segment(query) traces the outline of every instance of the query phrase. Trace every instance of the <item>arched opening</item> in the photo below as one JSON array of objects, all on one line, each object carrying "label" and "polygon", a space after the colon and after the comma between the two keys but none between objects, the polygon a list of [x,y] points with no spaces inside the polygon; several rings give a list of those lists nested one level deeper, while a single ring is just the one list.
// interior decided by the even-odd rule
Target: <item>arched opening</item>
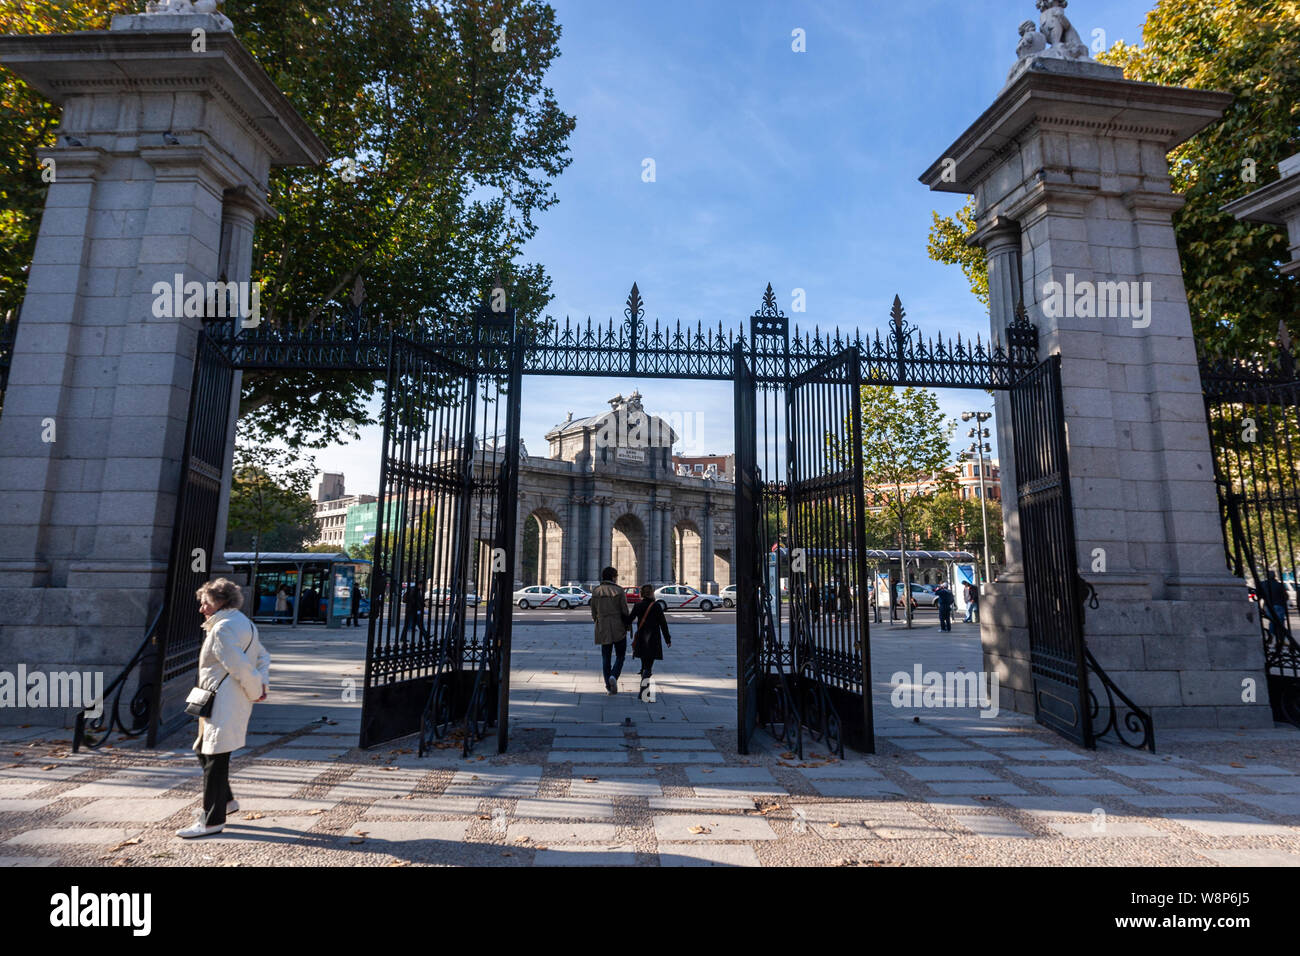
[{"label": "arched opening", "polygon": [[735,583],[732,576],[731,557],[731,548],[715,549],[714,556],[714,574],[719,588]]},{"label": "arched opening", "polygon": [[702,537],[697,526],[692,521],[681,521],[674,527],[673,574],[674,582],[698,588],[702,585],[701,570],[701,559]]},{"label": "arched opening", "polygon": [[627,586],[641,583],[640,573],[643,567],[641,556],[644,552],[645,542],[645,530],[642,521],[635,515],[627,512],[613,523],[611,550],[611,563],[618,571],[620,584]]},{"label": "arched opening", "polygon": [[558,586],[563,583],[562,578],[564,533],[558,516],[551,509],[535,509],[524,521],[522,548],[519,564],[522,583],[526,585],[536,584]]}]

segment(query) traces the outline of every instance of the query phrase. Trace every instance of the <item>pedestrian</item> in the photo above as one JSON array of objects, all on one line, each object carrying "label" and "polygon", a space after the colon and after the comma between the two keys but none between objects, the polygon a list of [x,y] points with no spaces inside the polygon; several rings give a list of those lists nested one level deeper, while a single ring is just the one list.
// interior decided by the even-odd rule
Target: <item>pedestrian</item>
[{"label": "pedestrian", "polygon": [[1270,634],[1275,639],[1279,639],[1288,632],[1288,615],[1287,611],[1288,597],[1285,586],[1277,580],[1275,571],[1269,570],[1265,581],[1260,589],[1259,595],[1262,600],[1270,621]]},{"label": "pedestrian", "polygon": [[230,754],[245,745],[247,727],[253,704],[267,699],[270,657],[260,641],[256,625],[240,611],[244,599],[238,584],[223,578],[205,584],[197,590],[205,635],[198,657],[198,687],[214,692],[209,716],[199,718],[198,735],[193,745],[203,770],[203,809],[194,823],[176,832],[180,838],[194,838],[221,832],[228,814],[240,809],[229,785]]},{"label": "pedestrian", "polygon": [[360,587],[354,579],[351,589],[350,620],[350,625],[354,627],[359,625]]},{"label": "pedestrian", "polygon": [[980,619],[979,611],[980,593],[980,586],[978,582],[973,582],[970,586],[971,598],[971,607],[973,611],[973,623],[979,623]]},{"label": "pedestrian", "polygon": [[853,607],[853,597],[851,589],[847,579],[842,579],[839,584],[839,588],[837,598],[837,607],[841,620],[850,617]]},{"label": "pedestrian", "polygon": [[406,617],[400,636],[403,640],[409,632],[428,638],[422,623],[423,598],[417,585],[413,583],[407,587],[402,599],[406,612]]},{"label": "pedestrian", "polygon": [[313,587],[309,587],[301,594],[301,609],[298,616],[298,621],[311,620],[317,620],[319,615],[320,594]]},{"label": "pedestrian", "polygon": [[820,586],[814,582],[809,588],[809,612],[811,620],[814,624],[819,621],[821,614],[821,609]]},{"label": "pedestrian", "polygon": [[671,638],[663,609],[654,596],[654,587],[648,583],[640,588],[641,599],[632,611],[636,629],[633,639],[632,648],[633,657],[641,661],[640,697],[642,701],[649,702],[654,698],[650,688],[654,661],[663,659],[663,645],[671,646]]},{"label": "pedestrian", "polygon": [[834,579],[826,585],[824,608],[827,618],[833,620],[837,612],[837,607],[836,588]]},{"label": "pedestrian", "polygon": [[289,600],[290,596],[286,585],[281,583],[275,595],[275,615],[277,622],[289,618]]},{"label": "pedestrian", "polygon": [[975,605],[973,593],[974,589],[971,582],[965,582],[963,585],[963,595],[965,606],[965,610],[964,623],[971,623]]},{"label": "pedestrian", "polygon": [[601,582],[592,593],[590,604],[592,617],[595,623],[595,644],[601,647],[603,681],[609,694],[617,694],[619,677],[625,660],[627,644],[627,632],[633,620],[630,612],[625,593],[617,584],[617,570],[613,567],[605,567],[602,572]]},{"label": "pedestrian", "polygon": [[955,602],[955,597],[944,581],[940,581],[936,589],[937,606],[939,611],[940,631],[951,631],[951,612]]}]

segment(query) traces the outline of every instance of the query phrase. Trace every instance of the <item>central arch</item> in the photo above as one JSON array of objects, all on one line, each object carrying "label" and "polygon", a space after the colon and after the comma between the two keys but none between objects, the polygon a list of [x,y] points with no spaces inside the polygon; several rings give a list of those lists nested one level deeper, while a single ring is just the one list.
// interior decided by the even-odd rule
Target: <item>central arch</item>
[{"label": "central arch", "polygon": [[642,557],[645,553],[646,533],[644,524],[640,518],[629,511],[613,522],[611,548],[611,563],[618,571],[619,581],[628,586],[641,584],[641,571],[645,567]]}]

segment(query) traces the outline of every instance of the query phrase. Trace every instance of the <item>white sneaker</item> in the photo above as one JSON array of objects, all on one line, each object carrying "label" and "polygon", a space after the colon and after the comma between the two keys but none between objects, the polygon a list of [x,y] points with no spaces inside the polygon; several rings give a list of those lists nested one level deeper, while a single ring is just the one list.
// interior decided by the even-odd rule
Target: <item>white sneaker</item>
[{"label": "white sneaker", "polygon": [[616,694],[618,689],[617,679],[611,676],[607,681],[607,689],[610,695]]},{"label": "white sneaker", "polygon": [[224,825],[206,826],[200,821],[196,821],[195,823],[185,828],[179,830],[175,833],[179,838],[187,839],[211,835],[222,832]]}]

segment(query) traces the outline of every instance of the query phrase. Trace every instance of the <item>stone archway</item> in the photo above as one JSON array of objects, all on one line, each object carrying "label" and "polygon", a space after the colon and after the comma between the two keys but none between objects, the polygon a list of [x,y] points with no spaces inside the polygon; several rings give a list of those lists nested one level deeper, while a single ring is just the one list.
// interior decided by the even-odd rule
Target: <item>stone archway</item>
[{"label": "stone archway", "polygon": [[694,521],[687,519],[677,521],[673,529],[673,577],[675,582],[697,588],[701,588],[702,582],[701,570],[703,538],[698,527]]},{"label": "stone archway", "polygon": [[540,507],[534,509],[525,517],[519,566],[523,583],[559,586],[563,584],[564,527],[557,513],[549,507]]},{"label": "stone archway", "polygon": [[638,516],[629,512],[618,518],[612,525],[611,565],[618,570],[620,585],[629,586],[641,583],[640,577],[642,570],[646,568],[642,557],[645,553],[646,535],[644,523]]}]

